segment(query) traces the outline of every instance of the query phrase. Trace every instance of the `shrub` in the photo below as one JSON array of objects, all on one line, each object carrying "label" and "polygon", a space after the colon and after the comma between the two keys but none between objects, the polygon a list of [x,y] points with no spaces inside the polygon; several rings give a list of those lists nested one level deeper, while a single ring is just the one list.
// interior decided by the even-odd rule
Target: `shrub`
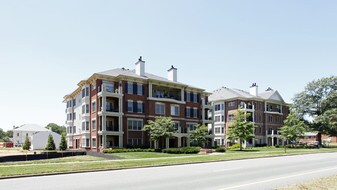
[{"label": "shrub", "polygon": [[48,150],[55,150],[56,148],[54,140],[52,135],[50,134],[48,138],[48,141],[45,149]]},{"label": "shrub", "polygon": [[111,153],[119,153],[134,152],[152,152],[156,151],[153,149],[149,149],[133,148],[113,148],[115,149],[110,148],[109,149],[105,149],[104,148],[103,153],[113,154]]},{"label": "shrub", "polygon": [[268,145],[264,143],[265,144],[256,144],[255,147],[266,147]]},{"label": "shrub", "polygon": [[217,147],[215,150],[215,152],[226,152],[226,148],[224,147]]},{"label": "shrub", "polygon": [[62,135],[59,147],[60,150],[63,151],[67,149],[67,144],[66,139],[64,134],[62,134]]},{"label": "shrub", "polygon": [[196,154],[200,152],[200,147],[183,147],[181,148],[173,148],[163,149],[162,151],[163,153],[174,154]]},{"label": "shrub", "polygon": [[240,149],[240,144],[234,144],[228,148],[231,150]]},{"label": "shrub", "polygon": [[24,144],[23,145],[23,150],[29,150],[31,145],[31,142],[29,140],[28,135],[27,133]]}]

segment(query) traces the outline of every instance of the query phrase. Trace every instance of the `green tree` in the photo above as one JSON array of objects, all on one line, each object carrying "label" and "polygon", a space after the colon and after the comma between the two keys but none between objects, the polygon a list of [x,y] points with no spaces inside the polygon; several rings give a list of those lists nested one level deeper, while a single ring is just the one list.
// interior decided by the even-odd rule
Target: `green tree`
[{"label": "green tree", "polygon": [[294,98],[294,102],[293,106],[302,118],[306,118],[305,120],[311,129],[318,131],[321,133],[333,136],[337,136],[337,130],[329,124],[324,118],[333,118],[334,111],[330,111],[337,108],[337,76],[332,76],[330,77],[322,78],[318,80],[315,80],[307,84],[304,90],[300,93],[296,94]]},{"label": "green tree", "polygon": [[337,108],[332,109],[328,110],[321,115],[316,117],[314,121],[315,125],[320,127],[318,129],[321,133],[327,134],[334,136],[337,136],[334,134],[337,134]]},{"label": "green tree", "polygon": [[48,142],[45,149],[48,150],[55,150],[56,148],[54,140],[52,135],[50,134],[48,138]]},{"label": "green tree", "polygon": [[6,132],[6,136],[9,138],[13,138],[13,130],[9,130]]},{"label": "green tree", "polygon": [[[291,111],[290,113],[284,121],[284,125],[280,130],[281,136],[284,140],[289,141],[297,141],[298,138],[303,137],[304,134],[306,130],[306,127],[303,120],[301,120],[301,118],[299,114],[294,111]],[[285,153],[286,151],[286,146],[284,146],[285,148]]]},{"label": "green tree", "polygon": [[31,143],[29,139],[28,134],[26,134],[25,142],[24,142],[23,146],[23,150],[29,150],[31,146]]},{"label": "green tree", "polygon": [[53,123],[49,123],[45,128],[50,129],[52,131],[61,135],[64,134],[66,134],[66,127],[57,125],[58,124]]},{"label": "green tree", "polygon": [[150,140],[155,142],[155,148],[158,148],[158,143],[161,138],[164,140],[166,140],[164,138],[172,136],[173,134],[176,130],[174,127],[174,123],[170,117],[158,117],[154,120],[156,121],[149,120],[147,125],[144,126],[143,131],[145,131],[149,132],[149,134]]},{"label": "green tree", "polygon": [[59,144],[59,149],[63,151],[67,149],[67,145],[66,138],[64,134],[62,134],[61,139],[60,146]]},{"label": "green tree", "polygon": [[254,130],[255,126],[254,126],[253,122],[249,121],[250,113],[243,111],[239,109],[235,114],[233,123],[229,126],[228,131],[228,139],[231,140],[239,140],[240,150],[242,150],[242,145],[243,141],[247,141],[254,138]]},{"label": "green tree", "polygon": [[207,140],[206,135],[208,135],[208,127],[203,125],[196,125],[196,129],[192,131],[191,132],[190,137],[192,141],[196,141],[197,142],[199,146],[201,146],[206,143],[207,143],[208,139]]}]

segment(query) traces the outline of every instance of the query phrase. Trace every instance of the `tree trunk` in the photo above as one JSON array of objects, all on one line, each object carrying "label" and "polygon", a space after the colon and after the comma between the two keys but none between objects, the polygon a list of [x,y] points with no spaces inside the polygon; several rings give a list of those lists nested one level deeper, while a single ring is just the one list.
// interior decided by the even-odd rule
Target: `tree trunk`
[{"label": "tree trunk", "polygon": [[241,139],[239,140],[240,146],[240,151],[242,151],[242,140]]}]

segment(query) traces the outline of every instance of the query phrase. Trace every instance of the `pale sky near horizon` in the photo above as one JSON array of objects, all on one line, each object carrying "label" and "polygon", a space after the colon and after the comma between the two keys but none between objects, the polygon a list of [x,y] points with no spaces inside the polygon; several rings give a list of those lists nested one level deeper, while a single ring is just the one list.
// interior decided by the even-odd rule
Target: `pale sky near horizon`
[{"label": "pale sky near horizon", "polygon": [[7,130],[13,126],[28,123],[35,123],[43,126],[51,122],[63,125],[65,121],[65,106],[62,102],[64,95],[74,90],[81,79],[88,78],[93,73],[121,67],[132,69],[140,54],[146,62],[146,72],[166,77],[168,68],[172,65],[178,68],[178,81],[205,89],[210,92],[223,86],[248,90],[253,81],[258,84],[260,92],[270,87],[279,91],[285,100],[290,103],[294,94],[300,92],[309,81],[337,74],[337,2],[305,0],[266,1],[184,0],[157,1],[143,0],[104,1],[100,0],[90,1],[79,0],[37,1],[18,0],[16,1],[0,1],[0,78],[2,89],[0,95],[2,102],[0,112],[0,128]]}]

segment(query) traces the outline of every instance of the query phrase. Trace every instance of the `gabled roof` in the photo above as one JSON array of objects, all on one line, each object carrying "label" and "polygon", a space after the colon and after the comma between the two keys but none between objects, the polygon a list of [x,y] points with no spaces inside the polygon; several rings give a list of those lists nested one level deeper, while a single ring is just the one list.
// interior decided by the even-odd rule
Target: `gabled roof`
[{"label": "gabled roof", "polygon": [[285,103],[285,102],[281,96],[278,91],[270,90],[266,91],[262,93],[258,94],[258,96],[255,96],[246,91],[238,89],[232,88],[223,87],[219,89],[214,91],[209,97],[209,100],[212,101],[216,101],[223,100],[240,98],[243,99],[256,99],[265,100],[276,101],[280,102]]},{"label": "gabled roof", "polygon": [[26,124],[22,126],[13,130],[14,131],[30,131],[35,132],[46,131],[50,131],[50,130],[43,127],[39,125],[35,124]]}]

